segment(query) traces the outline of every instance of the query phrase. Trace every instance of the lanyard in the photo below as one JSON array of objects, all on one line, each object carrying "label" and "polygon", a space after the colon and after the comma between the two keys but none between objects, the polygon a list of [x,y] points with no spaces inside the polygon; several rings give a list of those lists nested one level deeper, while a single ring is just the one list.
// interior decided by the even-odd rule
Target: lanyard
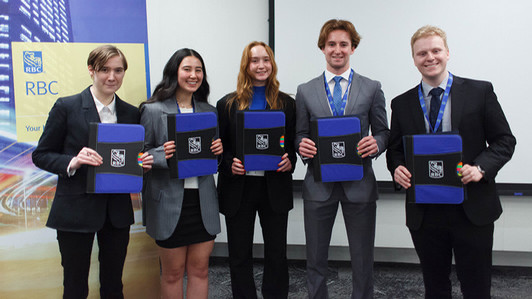
[{"label": "lanyard", "polygon": [[344,114],[345,107],[346,107],[348,91],[350,86],[352,82],[354,72],[352,68],[351,70],[346,91],[343,96],[342,99],[342,103],[340,111],[337,111],[335,107],[332,95],[329,88],[328,83],[325,76],[325,71],[323,74],[325,86],[326,91],[329,104],[333,113],[333,116],[340,116]]},{"label": "lanyard", "polygon": [[[192,112],[193,114],[195,111],[195,109],[194,100],[191,100]],[[177,109],[179,114],[181,114],[181,111],[178,103],[176,100]]]},{"label": "lanyard", "polygon": [[423,111],[425,117],[429,124],[429,128],[431,129],[433,133],[435,133],[441,124],[446,104],[447,104],[450,91],[453,80],[453,76],[449,71],[449,77],[447,83],[447,84],[441,103],[437,119],[435,126],[432,129],[429,118],[422,90],[422,85],[420,82],[418,89],[418,94],[420,102],[421,107]]}]

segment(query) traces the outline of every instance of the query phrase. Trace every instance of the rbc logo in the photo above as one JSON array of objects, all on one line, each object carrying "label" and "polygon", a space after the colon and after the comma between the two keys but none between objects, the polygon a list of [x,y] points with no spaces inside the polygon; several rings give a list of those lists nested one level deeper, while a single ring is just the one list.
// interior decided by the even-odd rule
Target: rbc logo
[{"label": "rbc logo", "polygon": [[189,154],[197,154],[201,153],[201,137],[190,137],[188,138],[189,150]]},{"label": "rbc logo", "polygon": [[42,51],[23,51],[23,58],[24,72],[34,74],[43,72]]},{"label": "rbc logo", "polygon": [[344,158],[346,154],[345,146],[345,142],[343,141],[339,141],[337,142],[333,142],[331,143],[332,147],[332,157],[335,158],[339,159],[340,158]]},{"label": "rbc logo", "polygon": [[428,161],[429,165],[429,177],[432,179],[440,179],[444,177],[444,166],[443,161]]},{"label": "rbc logo", "polygon": [[114,167],[121,168],[119,167],[124,167],[126,164],[126,150],[124,149],[111,149],[111,166]]},{"label": "rbc logo", "polygon": [[256,134],[256,149],[259,150],[267,150],[269,147],[269,135],[267,134]]}]

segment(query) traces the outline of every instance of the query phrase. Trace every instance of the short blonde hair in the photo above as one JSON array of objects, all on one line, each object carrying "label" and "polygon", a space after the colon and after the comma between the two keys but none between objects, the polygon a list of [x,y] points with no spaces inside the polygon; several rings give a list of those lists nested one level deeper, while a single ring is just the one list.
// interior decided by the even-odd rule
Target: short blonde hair
[{"label": "short blonde hair", "polygon": [[429,25],[425,25],[417,30],[413,35],[411,39],[411,46],[412,56],[414,55],[414,51],[413,47],[416,41],[422,38],[423,38],[431,36],[437,36],[441,37],[444,43],[445,49],[449,50],[447,42],[447,37],[445,31],[435,26]]}]

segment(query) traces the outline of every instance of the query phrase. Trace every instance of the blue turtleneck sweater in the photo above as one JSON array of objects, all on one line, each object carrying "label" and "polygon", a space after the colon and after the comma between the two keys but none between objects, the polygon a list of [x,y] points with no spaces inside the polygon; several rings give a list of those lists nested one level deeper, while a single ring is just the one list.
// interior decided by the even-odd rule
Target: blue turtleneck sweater
[{"label": "blue turtleneck sweater", "polygon": [[254,86],[253,89],[253,95],[251,104],[249,109],[252,110],[262,110],[266,109],[267,104],[265,94],[266,87],[264,86]]}]

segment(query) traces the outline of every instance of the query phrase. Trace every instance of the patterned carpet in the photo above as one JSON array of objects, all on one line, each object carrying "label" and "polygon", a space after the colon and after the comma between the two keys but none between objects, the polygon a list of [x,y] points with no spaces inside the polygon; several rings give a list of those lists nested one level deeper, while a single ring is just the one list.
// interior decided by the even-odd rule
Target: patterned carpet
[{"label": "patterned carpet", "polygon": [[[376,263],[374,270],[374,294],[375,298],[411,299],[416,298],[424,298],[423,281],[419,265],[391,263]],[[506,299],[511,298],[531,298],[532,290],[532,268],[502,267],[495,267],[493,271],[492,288],[492,298]],[[328,288],[330,298],[350,298],[351,290],[351,275],[349,262],[329,262]],[[209,298],[232,298],[228,265],[226,258],[212,258],[210,267]],[[307,298],[307,293],[305,275],[305,261],[289,261],[290,284],[289,291],[289,298]],[[256,260],[254,270],[255,278],[259,299],[262,276],[263,260]],[[462,298],[459,284],[453,271],[452,279],[453,285],[453,298]]]}]

